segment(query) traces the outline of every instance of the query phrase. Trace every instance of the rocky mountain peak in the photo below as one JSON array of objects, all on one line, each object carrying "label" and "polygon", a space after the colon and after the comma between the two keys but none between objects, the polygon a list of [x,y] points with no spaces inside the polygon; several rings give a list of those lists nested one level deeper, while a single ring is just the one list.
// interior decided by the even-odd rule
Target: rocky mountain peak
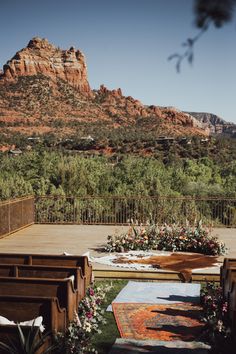
[{"label": "rocky mountain peak", "polygon": [[27,46],[27,48],[36,49],[41,49],[45,48],[49,49],[56,48],[51,44],[50,44],[46,38],[34,37],[29,42]]},{"label": "rocky mountain peak", "polygon": [[16,53],[15,56],[4,65],[2,74],[0,74],[0,79],[7,82],[17,81],[20,76],[31,76],[41,74],[50,77],[55,83],[58,78],[63,80],[75,88],[80,92],[87,95],[91,94],[90,87],[87,78],[87,70],[84,55],[80,50],[77,50],[73,47],[67,50],[63,50],[49,43],[47,39],[42,39],[38,37],[34,37],[29,42],[26,48],[24,48]]}]

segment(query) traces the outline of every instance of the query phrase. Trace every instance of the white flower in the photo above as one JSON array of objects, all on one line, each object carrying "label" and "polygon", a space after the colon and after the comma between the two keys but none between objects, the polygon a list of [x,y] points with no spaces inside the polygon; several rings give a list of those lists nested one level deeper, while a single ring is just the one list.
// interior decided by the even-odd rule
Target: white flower
[{"label": "white flower", "polygon": [[92,327],[91,323],[87,322],[85,323],[84,324],[84,330],[87,332],[91,332],[92,328]]}]

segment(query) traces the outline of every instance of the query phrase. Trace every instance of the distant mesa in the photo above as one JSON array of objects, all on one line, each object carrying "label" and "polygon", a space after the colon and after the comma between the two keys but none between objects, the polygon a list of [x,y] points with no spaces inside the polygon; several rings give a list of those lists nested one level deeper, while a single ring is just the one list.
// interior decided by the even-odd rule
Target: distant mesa
[{"label": "distant mesa", "polygon": [[191,112],[183,112],[173,107],[163,107],[152,105],[148,106],[144,105],[138,100],[130,96],[127,97],[123,95],[121,88],[110,90],[103,85],[97,90],[92,90],[88,82],[86,62],[83,53],[72,46],[68,49],[63,50],[55,46],[46,39],[35,37],[29,41],[27,46],[16,53],[13,58],[8,61],[0,72],[0,130],[12,135],[12,132],[21,132],[29,137],[33,134],[37,136],[46,133],[56,133],[59,138],[75,133],[74,123],[87,123],[101,122],[108,125],[112,129],[119,127],[138,127],[141,131],[155,132],[159,135],[171,137],[199,135],[204,137],[209,135],[211,126]]}]

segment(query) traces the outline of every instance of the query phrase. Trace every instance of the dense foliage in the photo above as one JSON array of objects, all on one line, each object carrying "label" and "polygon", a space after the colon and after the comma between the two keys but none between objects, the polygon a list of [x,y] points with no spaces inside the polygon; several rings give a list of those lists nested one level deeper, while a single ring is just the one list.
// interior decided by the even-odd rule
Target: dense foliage
[{"label": "dense foliage", "polygon": [[7,199],[31,194],[40,195],[46,195],[50,194],[58,195],[87,196],[100,195],[137,196],[156,196],[160,195],[177,196],[185,195],[198,196],[236,196],[236,161],[217,163],[206,157],[194,160],[186,158],[167,164],[152,157],[148,157],[122,156],[117,159],[99,156],[91,157],[85,157],[75,154],[57,151],[47,151],[41,148],[37,151],[30,151],[14,157],[7,154],[0,154],[0,199]]},{"label": "dense foliage", "polygon": [[143,227],[132,227],[126,232],[116,236],[109,236],[105,250],[111,252],[125,252],[131,250],[142,250],[146,251],[151,250],[177,251],[188,252],[193,252],[211,255],[221,255],[225,253],[225,247],[224,243],[219,241],[217,237],[210,235],[209,230],[205,228],[199,223],[196,227],[172,225],[161,225],[163,226],[154,225]]},{"label": "dense foliage", "polygon": [[[115,128],[111,123],[102,121],[88,122],[81,122],[74,118],[64,121],[58,118],[51,121],[54,131],[38,135],[33,132],[31,137],[35,137],[40,139],[40,143],[29,142],[28,136],[14,130],[21,126],[21,122],[13,122],[11,126],[7,127],[6,122],[0,121],[0,126],[2,129],[0,135],[0,146],[10,146],[14,145],[24,151],[30,148],[36,149],[40,148],[45,149],[50,148],[56,150],[60,150],[74,152],[79,152],[88,155],[99,154],[113,156],[114,160],[125,154],[132,154],[136,156],[151,156],[166,164],[186,158],[191,159],[197,159],[205,157],[209,158],[217,163],[230,162],[236,160],[236,139],[224,134],[206,139],[195,136],[183,136],[175,137],[174,130],[170,131],[162,130],[155,119],[139,117],[132,127],[126,125]],[[93,137],[93,141],[84,139],[89,136]],[[66,130],[73,131],[72,133],[65,135]]]}]

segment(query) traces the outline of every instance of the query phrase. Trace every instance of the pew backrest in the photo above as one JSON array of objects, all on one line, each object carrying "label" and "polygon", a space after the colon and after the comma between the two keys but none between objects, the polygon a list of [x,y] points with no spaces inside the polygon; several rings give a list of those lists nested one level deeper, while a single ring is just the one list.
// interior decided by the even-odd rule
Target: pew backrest
[{"label": "pew backrest", "polygon": [[236,334],[236,281],[233,281],[231,289],[229,293],[228,302],[228,308],[229,320],[231,329],[233,336]]},{"label": "pew backrest", "polygon": [[231,289],[232,285],[232,281],[233,283],[235,276],[236,278],[236,266],[228,268],[227,268],[225,272],[225,275],[222,279],[222,283],[223,295],[226,300],[228,299],[228,294]]},{"label": "pew backrest", "polygon": [[81,267],[64,267],[42,266],[36,266],[24,265],[20,264],[20,265],[14,264],[16,265],[8,264],[0,264],[0,277],[9,277],[42,278],[63,279],[71,277],[74,277],[74,287],[78,292],[78,303],[85,295],[86,287],[85,282],[85,278],[82,273]]},{"label": "pew backrest", "polygon": [[221,286],[223,286],[224,280],[226,276],[227,269],[231,267],[236,267],[236,258],[224,258],[224,260],[223,264],[220,269],[220,280]]},{"label": "pew backrest", "polygon": [[57,297],[59,304],[61,308],[65,308],[67,312],[67,318],[68,322],[73,320],[74,318],[75,311],[77,311],[77,301],[78,297],[77,290],[74,289],[72,282],[68,279],[54,279],[26,278],[4,277],[0,277],[0,295],[12,295],[44,297],[50,297],[54,298]]},{"label": "pew backrest", "polygon": [[68,255],[70,256],[61,255],[57,255],[35,254],[18,254],[0,253],[0,264],[17,264],[40,265],[57,266],[80,267],[83,274],[86,278],[86,287],[90,284],[92,280],[92,267],[88,260],[88,256]]},{"label": "pew backrest", "polygon": [[0,314],[10,320],[16,322],[21,322],[31,320],[39,316],[43,316],[43,324],[45,327],[45,332],[50,331],[54,333],[59,332],[65,332],[67,323],[66,314],[65,308],[61,308],[59,304],[58,299],[54,297],[39,297],[31,296],[9,295],[0,295]]}]

